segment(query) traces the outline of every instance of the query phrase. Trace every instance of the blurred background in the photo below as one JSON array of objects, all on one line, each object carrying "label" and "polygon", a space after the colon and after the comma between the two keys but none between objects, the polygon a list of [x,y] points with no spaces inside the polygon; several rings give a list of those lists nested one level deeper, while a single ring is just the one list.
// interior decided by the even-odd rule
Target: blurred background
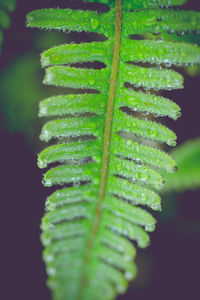
[{"label": "blurred background", "polygon": [[[40,233],[40,222],[44,212],[44,202],[50,190],[41,185],[42,173],[36,164],[37,153],[45,146],[39,141],[40,129],[45,120],[37,117],[39,101],[48,96],[59,93],[57,88],[42,86],[43,71],[40,66],[40,52],[52,46],[66,42],[70,39],[66,34],[57,32],[42,32],[25,28],[25,16],[30,10],[47,7],[64,7],[69,1],[59,1],[37,0],[32,1],[18,0],[16,10],[11,13],[11,27],[4,32],[4,36],[0,59],[0,132],[1,140],[0,155],[2,159],[1,168],[1,252],[1,259],[2,287],[0,291],[0,298],[6,300],[14,299],[29,300],[37,299],[50,300],[50,293],[45,284],[46,279],[45,268],[42,258],[42,248],[39,237]],[[156,300],[161,299],[200,299],[199,281],[200,275],[200,191],[197,183],[194,189],[183,193],[167,191],[163,194],[163,212],[155,214],[158,222],[156,231],[151,234],[152,245],[144,250],[139,250],[137,255],[138,277],[130,286],[128,293],[124,296],[119,296],[118,300],[134,299],[141,300],[148,298]],[[181,69],[185,77],[185,90],[167,92],[163,94],[177,102],[182,108],[183,116],[175,122],[167,119],[167,125],[177,133],[179,145],[190,139],[200,137],[199,96],[200,73],[197,68]],[[198,1],[190,0],[186,8],[200,10]],[[195,163],[200,165],[200,156]]]}]

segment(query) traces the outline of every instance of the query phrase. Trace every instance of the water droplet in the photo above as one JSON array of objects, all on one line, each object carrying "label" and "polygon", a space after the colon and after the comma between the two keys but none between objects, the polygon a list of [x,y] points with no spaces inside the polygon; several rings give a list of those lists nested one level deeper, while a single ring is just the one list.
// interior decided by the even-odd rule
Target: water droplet
[{"label": "water droplet", "polygon": [[125,277],[128,281],[129,280],[133,279],[133,274],[129,272],[127,272],[125,273]]},{"label": "water droplet", "polygon": [[39,158],[37,163],[38,167],[42,169],[47,167],[47,165],[46,161]]},{"label": "water droplet", "polygon": [[56,269],[52,268],[47,268],[47,272],[49,276],[52,276],[56,274]]},{"label": "water droplet", "polygon": [[48,130],[44,129],[43,128],[41,135],[40,134],[40,139],[47,142],[50,138],[50,135]]},{"label": "water droplet", "polygon": [[117,285],[116,290],[117,288],[118,293],[124,293],[126,289],[125,288],[125,287],[121,285]]},{"label": "water droplet", "polygon": [[52,262],[54,258],[52,255],[45,255],[45,257],[44,258],[46,262]]},{"label": "water droplet", "polygon": [[161,208],[161,204],[158,202],[154,203],[151,205],[151,207],[152,209],[157,211],[158,209],[160,212]]},{"label": "water droplet", "polygon": [[48,179],[45,179],[41,182],[45,185],[43,186],[50,187],[52,186],[52,181]]},{"label": "water droplet", "polygon": [[145,230],[149,232],[151,232],[155,230],[155,224],[149,224],[145,226]]},{"label": "water droplet", "polygon": [[47,113],[47,108],[44,106],[40,106],[39,115],[38,113],[39,117],[45,116]]}]

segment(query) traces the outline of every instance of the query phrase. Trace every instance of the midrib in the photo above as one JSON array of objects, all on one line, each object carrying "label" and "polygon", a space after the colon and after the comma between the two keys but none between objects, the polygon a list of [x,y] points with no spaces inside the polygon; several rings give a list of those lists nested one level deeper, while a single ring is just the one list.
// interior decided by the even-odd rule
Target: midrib
[{"label": "midrib", "polygon": [[[92,226],[90,235],[89,240],[87,245],[86,254],[84,261],[84,264],[86,267],[89,261],[94,242],[95,237],[98,230],[99,224],[100,223],[102,203],[105,195],[106,189],[106,185],[108,169],[109,161],[109,152],[111,140],[111,131],[113,112],[115,95],[116,93],[117,78],[119,65],[119,60],[121,41],[122,12],[122,0],[116,0],[116,13],[115,28],[114,45],[112,65],[112,69],[111,73],[109,93],[108,98],[107,111],[105,123],[104,141],[103,148],[103,155],[101,172],[100,177],[101,178],[98,199],[95,211],[94,221]],[[82,285],[85,285],[87,280],[88,279],[84,278],[83,279]]]}]

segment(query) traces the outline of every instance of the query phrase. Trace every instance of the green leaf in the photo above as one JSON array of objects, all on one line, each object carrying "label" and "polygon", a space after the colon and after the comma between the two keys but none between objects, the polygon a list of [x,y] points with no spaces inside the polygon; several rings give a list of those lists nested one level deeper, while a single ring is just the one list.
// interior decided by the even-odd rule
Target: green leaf
[{"label": "green leaf", "polygon": [[75,115],[83,113],[88,113],[93,114],[100,115],[105,112],[106,107],[103,95],[99,94],[90,94],[92,95],[81,94],[73,95],[75,94],[72,94],[68,95],[63,95],[51,97],[46,99],[41,102],[40,101],[39,117],[48,116],[71,115]]},{"label": "green leaf", "polygon": [[0,0],[0,6],[1,6],[5,9],[9,11],[14,11],[14,10],[16,6],[16,1],[14,0]]},{"label": "green leaf", "polygon": [[180,10],[166,9],[165,10],[161,9],[153,10],[149,9],[144,11],[143,10],[135,12],[128,12],[124,13],[124,23],[125,25],[124,32],[126,36],[136,34],[152,33],[156,34],[164,32],[168,32],[172,33],[175,32],[183,34],[188,31],[194,31],[200,29],[200,13],[198,12]]},{"label": "green leaf", "polygon": [[172,70],[164,69],[148,68],[140,67],[122,63],[120,68],[121,74],[118,76],[120,76],[120,80],[132,84],[137,87],[144,87],[148,89],[152,88],[157,90],[164,89],[164,90],[179,89],[183,88],[183,76],[178,73]]},{"label": "green leaf", "polygon": [[10,25],[10,19],[8,15],[5,11],[0,9],[0,27],[4,29],[7,29]]},{"label": "green leaf", "polygon": [[41,152],[38,158],[38,163],[41,169],[42,168],[46,168],[48,164],[59,161],[68,160],[72,159],[73,160],[80,160],[85,158],[86,157],[90,157],[98,161],[98,156],[99,158],[101,153],[99,150],[99,144],[96,140],[92,140],[92,141],[85,142],[79,143],[81,142],[73,143],[59,144],[51,146]]},{"label": "green leaf", "polygon": [[[45,9],[37,10],[32,12],[27,15],[27,27],[35,27],[43,29],[52,29],[73,31],[82,32],[80,31],[92,32],[96,32],[111,36],[114,32],[114,11],[112,10],[105,14],[98,14],[92,11],[75,10],[67,9],[55,9],[51,8],[49,9]],[[108,21],[108,17],[109,19],[109,24]]]},{"label": "green leaf", "polygon": [[84,165],[80,165],[74,166],[75,165],[69,166],[59,166],[55,168],[53,168],[46,172],[43,182],[45,186],[51,186],[54,184],[61,184],[74,182],[87,181],[92,180],[92,176],[97,172],[96,164],[82,164]]},{"label": "green leaf", "polygon": [[[108,88],[108,84],[105,83],[108,82],[109,78],[109,73],[107,69],[98,70],[88,69],[82,69],[74,68],[59,66],[54,66],[56,67],[51,67],[47,69],[46,70],[45,78],[43,83],[48,85],[52,85],[64,87],[67,87],[83,89],[94,89],[94,88],[103,93]],[[100,78],[104,80],[100,80],[100,79]]]},{"label": "green leaf", "polygon": [[177,160],[178,171],[174,174],[169,175],[165,175],[166,184],[164,188],[163,193],[167,193],[173,191],[182,192],[189,189],[195,189],[200,187],[200,139],[199,138],[192,140],[188,141],[177,147],[175,151],[172,152],[172,156]]},{"label": "green leaf", "polygon": [[[148,40],[127,40],[122,46],[122,50],[121,54],[123,61],[147,62],[153,64],[172,64],[180,66],[181,65],[186,65],[190,64],[199,63],[200,59],[200,51],[199,47],[190,44],[180,43],[167,42],[160,40],[154,40],[156,41]],[[174,53],[174,47],[176,47],[176,53]],[[132,52],[127,49],[135,49]]]},{"label": "green leaf", "polygon": [[[103,0],[97,2],[109,5],[105,13],[86,10],[56,9],[43,9],[28,13],[26,25],[43,29],[96,33],[101,35],[101,39],[89,43],[67,44],[56,46],[42,53],[41,62],[45,70],[44,84],[71,89],[40,102],[39,115],[47,117],[57,117],[57,120],[50,120],[43,126],[40,138],[48,143],[52,138],[59,140],[41,152],[38,157],[38,166],[43,169],[52,164],[57,164],[45,172],[43,182],[45,186],[59,185],[63,186],[51,194],[46,200],[46,213],[42,221],[42,241],[45,248],[43,256],[47,267],[48,283],[55,299],[107,300],[114,299],[118,293],[124,293],[127,288],[127,282],[136,276],[136,267],[134,261],[136,251],[130,240],[136,242],[139,247],[146,248],[151,241],[148,233],[155,229],[156,219],[145,210],[145,206],[155,211],[161,209],[161,199],[154,189],[160,189],[164,183],[162,172],[172,173],[176,172],[176,162],[170,155],[160,150],[160,144],[165,143],[172,146],[176,144],[176,133],[156,121],[156,117],[167,116],[176,120],[180,115],[180,107],[172,101],[160,96],[157,91],[183,88],[183,76],[176,70],[169,69],[170,65],[183,66],[200,63],[200,49],[180,36],[179,41],[166,39],[156,41],[152,36],[160,33],[164,38],[170,32],[180,33],[190,30],[199,30],[199,13],[166,8],[184,4],[185,0],[127,1],[115,0],[110,1]],[[137,39],[139,34],[144,34],[144,40]]]},{"label": "green leaf", "polygon": [[111,152],[115,155],[120,156],[124,158],[130,159],[143,164],[163,169],[170,173],[174,172],[176,168],[176,164],[174,160],[174,159],[164,152],[149,146],[143,145],[135,142],[131,140],[126,140],[116,135],[113,139],[114,144],[111,148]]},{"label": "green leaf", "polygon": [[41,57],[41,62],[43,67],[54,65],[70,64],[71,63],[90,62],[99,61],[106,64],[107,65],[111,65],[111,61],[112,55],[105,49],[108,47],[110,48],[111,44],[109,40],[102,43],[96,42],[77,44],[66,44],[54,47],[44,52]]},{"label": "green leaf", "polygon": [[88,117],[78,118],[76,117],[50,121],[43,126],[42,132],[40,136],[41,140],[48,142],[51,138],[60,137],[68,137],[73,136],[90,135],[99,136],[102,131],[100,128],[97,128],[97,122],[102,123],[102,120],[98,117],[94,116],[96,117]]},{"label": "green leaf", "polygon": [[13,11],[14,10],[16,5],[16,1],[14,0],[0,0],[0,52],[1,50],[1,46],[3,39],[3,35],[1,29],[8,29],[8,28],[10,25],[10,18],[8,14],[9,11]]},{"label": "green leaf", "polygon": [[154,115],[155,116],[167,116],[171,118],[176,120],[181,115],[180,108],[178,105],[168,99],[148,93],[146,93],[138,92],[133,89],[124,89],[126,88],[122,89],[120,94],[116,99],[116,103],[117,107],[121,108],[122,107],[127,107],[132,109],[132,111],[140,111],[146,114],[150,113]]},{"label": "green leaf", "polygon": [[116,156],[113,160],[110,165],[110,171],[112,175],[118,174],[123,177],[127,178],[127,179],[142,183],[146,183],[153,186],[158,189],[162,187],[164,183],[163,177],[156,171],[153,169],[143,165],[141,165],[129,160],[121,159],[122,158]]},{"label": "green leaf", "polygon": [[132,116],[123,113],[119,110],[118,110],[115,115],[114,120],[114,126],[113,126],[116,132],[125,131],[130,132],[138,136],[152,140],[156,140],[158,141],[167,143],[167,144],[172,146],[176,145],[176,136],[174,132],[170,130],[166,127],[155,122],[145,120],[141,120]]}]

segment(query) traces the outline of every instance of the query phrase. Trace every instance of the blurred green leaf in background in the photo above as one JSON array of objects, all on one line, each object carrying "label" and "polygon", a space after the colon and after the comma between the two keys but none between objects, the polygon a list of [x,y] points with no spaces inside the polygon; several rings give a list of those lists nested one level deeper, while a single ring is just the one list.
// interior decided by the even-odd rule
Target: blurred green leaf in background
[{"label": "blurred green leaf in background", "polygon": [[[38,104],[40,100],[51,95],[55,92],[58,93],[58,90],[54,88],[48,89],[42,84],[42,72],[39,59],[39,53],[43,50],[56,44],[63,43],[66,36],[60,33],[42,33],[40,32],[34,35],[34,47],[22,55],[14,57],[12,61],[0,72],[0,88],[1,92],[0,111],[1,115],[0,126],[6,128],[12,133],[17,132],[25,136],[29,143],[35,146],[40,142],[38,137],[42,122],[42,120],[38,118]],[[35,148],[39,149],[39,145]]]},{"label": "blurred green leaf in background", "polygon": [[183,192],[190,189],[196,189],[200,187],[200,137],[195,139],[189,140],[182,144],[173,151],[171,153],[177,162],[178,168],[177,172],[173,174],[165,174],[165,178],[166,182],[162,191],[164,193],[168,193],[174,191],[179,192]]}]

